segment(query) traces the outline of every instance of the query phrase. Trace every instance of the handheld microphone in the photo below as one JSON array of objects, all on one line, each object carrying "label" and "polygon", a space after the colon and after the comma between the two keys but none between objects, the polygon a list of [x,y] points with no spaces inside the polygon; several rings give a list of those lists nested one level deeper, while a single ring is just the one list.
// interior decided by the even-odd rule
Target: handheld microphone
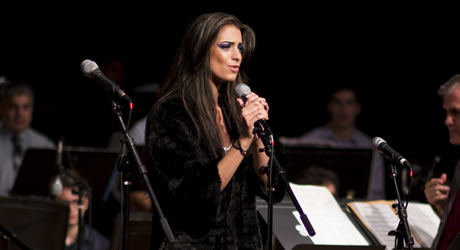
[{"label": "handheld microphone", "polygon": [[82,73],[86,76],[99,82],[103,85],[104,85],[105,89],[110,92],[117,95],[120,99],[123,99],[131,103],[131,100],[127,94],[115,83],[102,73],[102,72],[99,68],[99,67],[95,62],[88,59],[82,61],[81,65],[80,65]]},{"label": "handheld microphone", "polygon": [[408,161],[392,148],[390,147],[386,141],[379,137],[373,137],[372,142],[373,146],[384,156],[388,159],[395,163],[397,163],[401,165],[402,166],[412,169],[411,165]]},{"label": "handheld microphone", "polygon": [[[252,92],[251,91],[250,87],[244,83],[239,83],[235,88],[236,93],[238,97],[242,98],[243,102],[246,102],[247,100],[247,95]],[[264,130],[271,140],[272,143],[273,141],[273,135],[270,127],[265,119],[261,119],[256,122],[255,126],[261,128],[259,127],[263,127]]]}]

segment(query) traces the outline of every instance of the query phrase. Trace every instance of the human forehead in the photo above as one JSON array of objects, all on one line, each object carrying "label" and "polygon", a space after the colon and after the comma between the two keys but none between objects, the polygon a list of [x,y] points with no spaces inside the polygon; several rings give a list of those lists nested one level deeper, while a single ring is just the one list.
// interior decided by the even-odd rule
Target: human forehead
[{"label": "human forehead", "polygon": [[334,92],[331,98],[331,100],[339,100],[337,99],[344,100],[350,100],[350,99],[354,100],[356,99],[356,95],[355,95],[354,91],[347,89],[341,89],[343,90],[339,90],[335,92]]},{"label": "human forehead", "polygon": [[33,102],[33,97],[29,95],[13,95],[15,96],[10,96],[6,98],[6,102],[10,103],[11,104],[29,104]]},{"label": "human forehead", "polygon": [[444,109],[448,109],[453,107],[460,108],[460,86],[457,86],[446,94],[444,97],[443,106]]},{"label": "human forehead", "polygon": [[234,25],[224,25],[219,32],[216,42],[220,42],[225,41],[241,43],[242,41],[242,35],[240,29]]},{"label": "human forehead", "polygon": [[71,200],[78,199],[78,195],[73,194],[71,188],[63,188],[61,193],[62,194],[58,195],[57,199],[62,200]]}]

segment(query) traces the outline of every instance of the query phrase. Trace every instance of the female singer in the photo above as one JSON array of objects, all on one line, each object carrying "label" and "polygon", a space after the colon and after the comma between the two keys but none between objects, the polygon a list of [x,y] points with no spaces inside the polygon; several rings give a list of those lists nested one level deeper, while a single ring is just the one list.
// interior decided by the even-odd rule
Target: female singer
[{"label": "female singer", "polygon": [[[235,16],[223,13],[202,14],[190,24],[175,57],[161,97],[155,104],[149,115],[146,130],[146,140],[149,156],[149,164],[152,170],[151,182],[162,208],[176,238],[177,242],[169,243],[159,227],[153,229],[153,237],[159,239],[162,249],[262,249],[262,244],[255,203],[256,194],[266,199],[267,185],[267,175],[259,169],[268,163],[269,157],[258,149],[265,147],[259,137],[253,133],[254,123],[260,119],[268,119],[268,105],[265,99],[253,93],[248,94],[245,103],[235,95],[235,85],[246,81],[245,71],[255,46],[255,35],[251,28],[244,24]],[[274,174],[273,179],[275,201],[280,201],[285,193],[282,186]]]}]

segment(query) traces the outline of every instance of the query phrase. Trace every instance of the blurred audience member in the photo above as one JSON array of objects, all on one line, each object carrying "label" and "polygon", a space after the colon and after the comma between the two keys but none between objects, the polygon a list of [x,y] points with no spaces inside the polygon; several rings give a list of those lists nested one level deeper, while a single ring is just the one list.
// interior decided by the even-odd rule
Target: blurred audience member
[{"label": "blurred audience member", "polygon": [[[431,249],[437,249],[441,250],[450,249],[459,249],[460,221],[460,161],[454,167],[454,174],[450,176],[443,172],[439,178],[433,178],[425,185],[425,194],[428,201],[433,207],[441,219],[437,234],[433,242]],[[445,111],[445,118],[444,123],[449,131],[449,142],[454,145],[460,145],[460,74],[453,76],[439,88],[438,93],[442,100],[442,106]]]},{"label": "blurred audience member", "polygon": [[7,83],[2,89],[0,101],[0,115],[1,119],[0,132],[0,196],[7,196],[14,184],[17,174],[22,162],[26,150],[30,148],[54,148],[55,146],[53,142],[45,136],[32,128],[31,126],[34,104],[34,94],[31,87],[23,83]]},{"label": "blurred audience member", "polygon": [[[69,205],[69,214],[68,227],[65,242],[65,250],[75,250],[79,249],[84,250],[109,250],[109,241],[102,235],[88,225],[83,223],[83,219],[88,209],[89,205],[90,187],[86,180],[80,177],[76,171],[70,170],[66,170],[59,176],[63,187],[61,192],[54,197],[56,200],[61,201]],[[82,224],[80,248],[77,248],[78,235],[79,231],[79,208],[81,208],[81,218]]]},{"label": "blurred audience member", "polygon": [[305,169],[301,174],[295,177],[296,178],[291,181],[297,184],[325,186],[332,194],[337,195],[339,186],[339,181],[337,175],[332,171],[323,167],[317,166],[310,166]]},{"label": "blurred audience member", "polygon": [[[303,135],[297,141],[301,143],[320,145],[339,148],[373,149],[372,145],[371,138],[356,127],[356,120],[361,111],[361,106],[356,91],[350,87],[340,87],[333,90],[330,95],[327,105],[327,111],[329,115],[329,120],[325,125],[315,128]],[[367,198],[368,200],[385,199],[385,173],[383,157],[374,149],[372,160]]]}]

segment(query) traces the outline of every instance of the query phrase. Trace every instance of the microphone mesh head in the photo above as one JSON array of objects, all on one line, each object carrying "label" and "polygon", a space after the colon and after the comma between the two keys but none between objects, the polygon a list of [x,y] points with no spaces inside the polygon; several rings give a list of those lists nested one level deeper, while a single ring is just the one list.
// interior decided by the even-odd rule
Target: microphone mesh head
[{"label": "microphone mesh head", "polygon": [[56,196],[60,195],[63,189],[63,184],[61,179],[59,175],[56,175],[52,180],[50,187],[50,191],[51,195]]},{"label": "microphone mesh head", "polygon": [[385,143],[387,142],[383,139],[379,137],[374,137],[372,140],[372,145],[373,143],[374,147],[378,148],[380,144]]},{"label": "microphone mesh head", "polygon": [[93,72],[99,68],[97,64],[95,62],[88,59],[85,59],[81,64],[81,70],[83,74],[87,76],[91,76],[92,72]]},{"label": "microphone mesh head", "polygon": [[238,97],[242,97],[248,95],[251,91],[250,87],[244,83],[239,83],[235,88],[236,93]]}]

